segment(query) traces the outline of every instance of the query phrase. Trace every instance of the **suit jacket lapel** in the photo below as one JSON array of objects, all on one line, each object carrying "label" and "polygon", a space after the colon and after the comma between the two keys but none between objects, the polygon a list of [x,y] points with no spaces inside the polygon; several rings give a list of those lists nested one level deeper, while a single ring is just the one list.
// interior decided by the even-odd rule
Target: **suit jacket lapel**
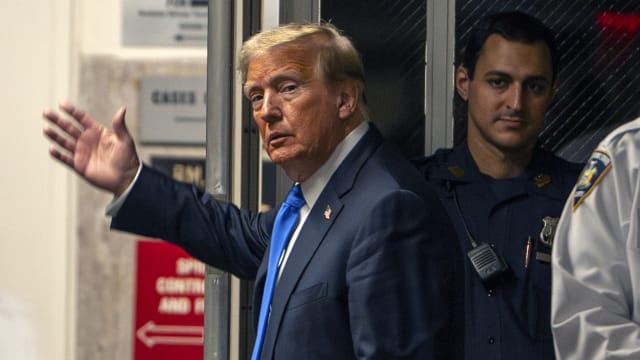
[{"label": "suit jacket lapel", "polygon": [[[370,129],[349,154],[331,177],[314,206],[311,210],[294,246],[275,289],[272,301],[272,306],[263,346],[263,354],[269,354],[265,359],[271,359],[275,343],[286,307],[293,292],[300,278],[305,271],[311,259],[326,236],[331,226],[341,214],[343,206],[341,197],[353,187],[357,175],[362,167],[382,141],[382,137],[371,123]],[[329,217],[324,215],[328,206],[332,210]]]}]

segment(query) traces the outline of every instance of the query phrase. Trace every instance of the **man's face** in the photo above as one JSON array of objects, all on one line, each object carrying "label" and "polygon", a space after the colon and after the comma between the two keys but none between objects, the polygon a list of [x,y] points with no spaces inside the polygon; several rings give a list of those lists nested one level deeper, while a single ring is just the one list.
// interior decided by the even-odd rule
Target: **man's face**
[{"label": "man's face", "polygon": [[328,85],[321,75],[317,64],[318,58],[315,51],[288,48],[284,45],[274,48],[252,60],[248,68],[244,91],[252,105],[254,119],[260,131],[266,151],[274,162],[281,165],[291,180],[304,181],[324,163],[344,136],[344,126],[339,116],[340,94],[336,87]]},{"label": "man's face", "polygon": [[526,151],[532,149],[544,124],[544,116],[553,96],[554,90],[550,52],[544,41],[531,44],[509,41],[496,34],[492,34],[487,38],[475,67],[474,78],[470,79],[464,66],[459,68],[456,75],[456,84],[459,93],[468,103],[468,141],[496,149],[501,152]]}]

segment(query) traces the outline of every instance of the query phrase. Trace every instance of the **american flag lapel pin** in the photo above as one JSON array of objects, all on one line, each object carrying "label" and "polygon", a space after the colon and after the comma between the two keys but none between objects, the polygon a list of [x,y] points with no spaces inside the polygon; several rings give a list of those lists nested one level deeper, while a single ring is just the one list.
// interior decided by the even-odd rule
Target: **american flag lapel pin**
[{"label": "american flag lapel pin", "polygon": [[330,206],[331,205],[327,205],[326,210],[325,208],[323,215],[324,213],[324,218],[327,220],[329,220],[331,216],[332,210]]}]

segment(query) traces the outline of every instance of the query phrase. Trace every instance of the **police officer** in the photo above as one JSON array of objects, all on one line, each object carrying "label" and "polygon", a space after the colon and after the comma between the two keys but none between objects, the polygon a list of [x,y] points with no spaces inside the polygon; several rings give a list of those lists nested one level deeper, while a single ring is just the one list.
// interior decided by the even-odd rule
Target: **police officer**
[{"label": "police officer", "polygon": [[614,130],[600,144],[589,159],[572,195],[568,200],[558,226],[552,259],[553,275],[552,322],[556,353],[560,359],[640,359],[640,275],[640,183],[638,175],[640,167],[640,117]]},{"label": "police officer", "polygon": [[545,113],[556,90],[557,57],[552,34],[540,21],[519,11],[492,15],[482,19],[472,31],[460,65],[456,70],[456,90],[467,103],[467,134],[465,140],[452,149],[442,149],[417,163],[426,177],[436,188],[456,228],[465,267],[464,307],[465,327],[465,358],[482,360],[497,359],[552,359],[554,355],[550,323],[550,299],[551,284],[550,253],[555,226],[564,204],[581,169],[580,165],[567,162],[537,146],[537,137],[543,127]]}]

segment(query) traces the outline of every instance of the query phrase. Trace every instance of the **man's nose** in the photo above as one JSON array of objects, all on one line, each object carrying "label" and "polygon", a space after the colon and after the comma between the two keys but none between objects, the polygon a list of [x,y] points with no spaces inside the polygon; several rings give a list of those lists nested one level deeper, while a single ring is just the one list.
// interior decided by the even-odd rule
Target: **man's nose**
[{"label": "man's nose", "polygon": [[261,111],[261,118],[266,122],[271,122],[279,120],[282,116],[281,107],[281,101],[280,96],[276,93],[270,91],[266,91],[264,95]]},{"label": "man's nose", "polygon": [[512,110],[517,111],[521,110],[522,106],[522,102],[523,90],[521,85],[517,84],[513,84],[510,89],[508,94],[507,105],[508,109]]}]

